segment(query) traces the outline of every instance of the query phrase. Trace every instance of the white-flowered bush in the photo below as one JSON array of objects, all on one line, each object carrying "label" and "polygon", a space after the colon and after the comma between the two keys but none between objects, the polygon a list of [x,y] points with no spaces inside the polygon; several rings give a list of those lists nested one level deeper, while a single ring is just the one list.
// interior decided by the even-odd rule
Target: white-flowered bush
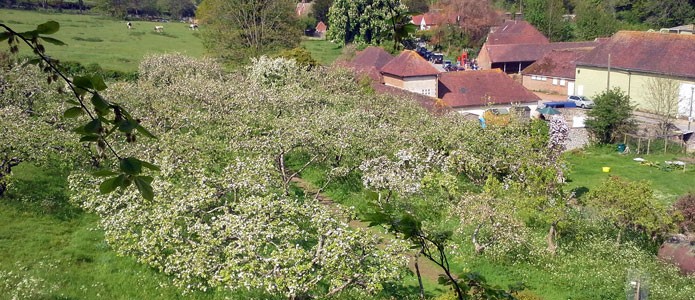
[{"label": "white-flowered bush", "polygon": [[265,56],[251,59],[251,63],[246,67],[249,78],[260,84],[270,86],[279,86],[294,82],[304,73],[303,68],[297,64],[296,60],[280,57],[272,58]]}]

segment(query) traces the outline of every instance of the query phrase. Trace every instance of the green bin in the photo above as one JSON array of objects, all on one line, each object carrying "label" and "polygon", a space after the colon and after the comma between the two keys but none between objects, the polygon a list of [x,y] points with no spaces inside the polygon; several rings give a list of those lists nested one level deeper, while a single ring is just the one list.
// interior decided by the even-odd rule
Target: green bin
[{"label": "green bin", "polygon": [[623,153],[625,151],[626,147],[626,145],[621,143],[617,145],[617,150],[619,153]]}]

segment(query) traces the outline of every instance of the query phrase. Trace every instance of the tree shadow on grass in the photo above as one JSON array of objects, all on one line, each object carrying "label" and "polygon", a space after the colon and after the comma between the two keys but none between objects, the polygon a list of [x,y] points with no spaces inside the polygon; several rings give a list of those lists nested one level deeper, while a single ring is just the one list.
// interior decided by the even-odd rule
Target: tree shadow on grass
[{"label": "tree shadow on grass", "polygon": [[69,202],[67,175],[57,171],[38,167],[27,163],[23,163],[13,169],[6,194],[0,198],[6,204],[11,206],[20,211],[31,213],[37,215],[45,215],[53,217],[60,220],[68,220],[76,218],[82,215],[83,211]]},{"label": "tree shadow on grass", "polygon": [[572,190],[573,193],[574,191],[576,199],[577,198],[581,198],[584,195],[589,192],[589,190],[588,188],[584,186],[579,186],[581,187],[577,187],[573,189]]}]

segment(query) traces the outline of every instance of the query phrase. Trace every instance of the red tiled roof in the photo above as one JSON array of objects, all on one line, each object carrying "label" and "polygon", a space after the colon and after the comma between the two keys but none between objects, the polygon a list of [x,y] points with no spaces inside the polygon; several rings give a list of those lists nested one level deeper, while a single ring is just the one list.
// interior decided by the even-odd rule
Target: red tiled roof
[{"label": "red tiled roof", "polygon": [[587,54],[594,47],[584,47],[582,48],[574,48],[554,50],[551,51],[522,71],[522,74],[527,75],[539,75],[575,79],[576,60]]},{"label": "red tiled roof", "polygon": [[536,95],[525,88],[520,84],[498,69],[493,70],[465,71],[441,73],[439,80],[439,97],[448,105],[454,108],[461,107],[484,106],[490,104],[527,103],[532,102],[536,102],[541,99]]},{"label": "red tiled roof", "polygon": [[427,13],[423,14],[412,16],[412,22],[416,25],[420,26],[423,19],[424,19],[426,25],[431,26],[436,25],[440,18],[440,15],[436,13]]},{"label": "red tiled roof", "polygon": [[389,74],[401,77],[430,76],[439,74],[438,70],[416,52],[409,50],[404,50],[401,54],[392,60],[381,68],[382,73]]},{"label": "red tiled roof", "polygon": [[546,44],[550,42],[545,36],[534,27],[526,21],[508,20],[501,25],[492,29],[488,35],[486,43],[489,45],[512,44]]},{"label": "red tiled roof", "polygon": [[695,78],[695,35],[671,34],[652,32],[620,31],[612,36],[609,41],[601,44],[582,58],[577,61],[577,65],[604,67],[608,67],[608,55],[611,54],[611,68],[637,71],[690,78]]},{"label": "red tiled roof", "polygon": [[507,62],[514,62],[535,61],[543,57],[547,53],[553,50],[562,49],[586,47],[595,47],[600,43],[596,41],[589,41],[587,42],[561,42],[545,44],[515,44],[493,45],[485,45],[482,47],[486,48],[492,63]]},{"label": "red tiled roof", "polygon": [[316,26],[315,30],[318,32],[326,32],[327,28],[327,26],[321,20]]},{"label": "red tiled roof", "polygon": [[378,70],[381,70],[381,68],[392,60],[393,60],[393,56],[380,47],[370,46],[362,51],[358,52],[356,56],[352,59],[351,63],[355,66],[362,67],[374,67]]}]

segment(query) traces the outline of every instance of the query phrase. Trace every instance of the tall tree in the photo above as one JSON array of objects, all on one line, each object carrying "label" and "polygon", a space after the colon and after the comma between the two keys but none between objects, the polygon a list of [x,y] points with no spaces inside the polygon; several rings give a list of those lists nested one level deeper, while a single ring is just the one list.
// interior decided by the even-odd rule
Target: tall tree
[{"label": "tall tree", "polygon": [[575,11],[576,15],[576,29],[575,34],[579,40],[592,40],[598,37],[606,37],[612,35],[617,30],[618,26],[616,19],[608,10],[609,8],[600,3],[595,3],[591,1],[583,1],[578,3]]},{"label": "tall tree", "polygon": [[695,20],[695,3],[691,0],[647,0],[645,4],[645,10],[646,16],[645,21],[649,24],[656,27],[672,27],[694,22]]},{"label": "tall tree", "polygon": [[298,24],[294,11],[295,1],[289,0],[262,0],[258,1],[248,0],[203,0],[196,13],[201,23],[206,25],[207,30],[203,31],[204,43],[209,52],[219,56],[228,63],[237,64],[248,62],[250,58],[285,49],[291,49],[298,45],[301,34],[301,29]]},{"label": "tall tree", "polygon": [[312,4],[313,15],[317,22],[320,21],[324,22],[327,25],[329,25],[329,21],[328,16],[329,10],[332,5],[334,1],[332,0],[315,0],[313,6]]},{"label": "tall tree", "polygon": [[327,38],[334,41],[342,44],[346,44],[354,42],[368,44],[379,44],[394,37],[392,34],[395,28],[393,21],[406,14],[406,7],[398,0],[335,0],[329,11],[328,18],[331,25],[327,32]]},{"label": "tall tree", "polygon": [[498,22],[498,16],[494,9],[489,1],[461,0],[443,0],[432,6],[440,12],[435,36],[441,46],[445,49],[453,47],[452,54],[459,55],[462,48],[474,48],[480,45],[485,38],[491,26],[495,26]]},{"label": "tall tree", "polygon": [[571,39],[572,35],[572,31],[569,23],[563,20],[563,15],[567,13],[562,0],[526,0],[523,4],[523,10],[525,19],[548,37],[552,41],[565,41]]},{"label": "tall tree", "polygon": [[423,0],[403,0],[402,3],[407,6],[409,11],[414,14],[425,13],[429,11],[429,2],[431,1]]}]

